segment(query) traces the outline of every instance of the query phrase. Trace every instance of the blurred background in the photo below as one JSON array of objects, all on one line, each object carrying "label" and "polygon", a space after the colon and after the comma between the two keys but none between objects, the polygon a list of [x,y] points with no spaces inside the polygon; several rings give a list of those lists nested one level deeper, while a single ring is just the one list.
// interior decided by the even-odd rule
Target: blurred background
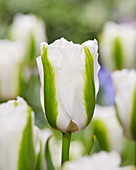
[{"label": "blurred background", "polygon": [[[102,67],[99,73],[100,87],[97,99],[97,104],[109,106],[114,105],[114,90],[111,78],[111,71],[124,68],[136,68],[136,4],[135,0],[111,0],[113,1],[105,0],[58,0],[60,1],[52,0],[0,0],[0,101],[1,103],[10,99],[14,99],[18,95],[22,96],[35,111],[36,125],[41,128],[48,126],[44,117],[40,102],[40,82],[36,62],[36,57],[40,55],[40,42],[44,41],[51,43],[55,40],[62,37],[66,38],[66,39],[75,43],[82,43],[87,40],[93,39],[97,39],[99,46],[99,60]],[[123,150],[123,156],[124,164],[132,164],[133,160],[131,156],[132,150],[128,150],[127,154]],[[127,141],[125,141],[127,147],[129,148],[131,144]],[[10,94],[11,90],[15,92]],[[20,56],[18,60],[16,56]],[[11,62],[14,65],[11,67]],[[12,46],[12,49],[8,48]]]},{"label": "blurred background", "polygon": [[[27,81],[21,80],[21,85],[19,94],[25,98],[28,102],[34,109],[37,114],[37,124],[40,126],[44,125],[44,119],[40,118],[43,116],[38,117],[38,116],[42,111],[40,107],[39,96],[39,87],[40,89],[39,78],[36,72],[37,72],[35,68],[36,62],[35,58],[41,54],[39,50],[35,51],[34,42],[38,50],[40,42],[45,41],[51,43],[55,40],[59,38],[63,37],[75,43],[82,43],[87,40],[93,39],[97,39],[99,44],[103,34],[105,25],[109,21],[111,21],[119,24],[124,23],[129,25],[133,25],[136,33],[136,5],[135,0],[111,0],[113,1],[105,0],[58,0],[60,1],[52,0],[0,0],[0,39],[19,40],[23,39],[22,37],[28,36],[32,37],[28,44],[25,42],[29,48],[31,46],[30,51],[25,54],[30,56],[29,62],[24,61],[25,69],[26,70],[31,73],[27,73]],[[113,104],[114,100],[113,88],[110,80],[110,76],[108,71],[103,67],[101,72],[99,76],[101,80],[100,87],[105,87],[100,89],[97,100],[99,104],[104,105],[109,105]],[[41,19],[44,25],[39,31],[37,28],[37,32],[35,36],[41,36],[38,43],[33,41],[33,37],[30,35],[31,30],[28,34],[24,34],[25,29],[24,25],[31,25],[30,21],[25,20],[20,20],[24,18],[15,17],[18,13],[27,14],[32,14],[36,16]],[[105,54],[102,49],[99,53],[99,59],[101,64],[101,51]],[[8,96],[3,100],[5,100],[12,97]],[[107,99],[107,97],[110,93],[110,98]],[[130,67],[135,67],[135,65],[130,65]],[[3,101],[2,94],[0,100]],[[136,49],[134,52],[136,57]],[[134,57],[133,64],[136,59]],[[112,67],[109,69],[117,69]],[[105,82],[107,82],[106,86],[105,86]],[[103,97],[103,91],[105,92]],[[24,65],[22,69],[23,71]],[[129,34],[129,32],[126,33]]]}]

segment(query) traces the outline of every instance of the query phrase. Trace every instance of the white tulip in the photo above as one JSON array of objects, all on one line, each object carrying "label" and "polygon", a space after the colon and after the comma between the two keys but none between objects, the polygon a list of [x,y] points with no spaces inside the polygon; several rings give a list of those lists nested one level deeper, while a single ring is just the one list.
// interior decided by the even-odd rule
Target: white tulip
[{"label": "white tulip", "polygon": [[114,70],[114,69],[129,68],[136,67],[136,54],[135,50],[136,44],[136,29],[132,25],[122,24],[117,24],[112,22],[108,22],[104,27],[101,37],[100,47],[101,59],[104,65],[106,65],[109,69]]},{"label": "white tulip", "polygon": [[96,105],[93,120],[92,120],[94,131],[94,136],[95,134],[97,138],[100,145],[101,149],[104,149],[108,151],[113,150],[120,152],[122,148],[123,140],[123,130],[117,119],[115,110],[113,106],[106,107],[102,106]]},{"label": "white tulip", "polygon": [[113,72],[112,76],[115,89],[115,103],[117,110],[118,117],[124,129],[124,132],[127,137],[132,138],[136,140],[136,132],[135,128],[136,122],[136,70],[127,70],[125,69],[121,71],[117,71]]},{"label": "white tulip", "polygon": [[[28,53],[28,55],[31,55],[29,50],[33,50],[35,51],[34,56],[27,56],[29,57],[35,57],[40,54],[39,47],[40,42],[48,40],[47,39],[45,32],[45,26],[43,21],[39,18],[32,14],[26,14],[28,15],[20,14],[16,14],[14,18],[11,27],[11,38],[14,40],[22,41],[24,44],[25,48]],[[33,49],[31,49],[31,47],[33,44]],[[32,60],[30,58],[28,59]]]},{"label": "white tulip", "polygon": [[117,153],[113,151],[109,153],[103,151],[101,152],[100,152],[91,156],[92,157],[86,156],[87,157],[82,157],[78,160],[76,161],[66,162],[63,167],[62,170],[84,170],[82,169],[89,170],[98,170],[102,169],[107,170],[117,170],[117,169],[119,166],[121,162],[121,160],[119,154],[117,154]]},{"label": "white tulip", "polygon": [[24,50],[21,44],[17,42],[6,40],[0,40],[0,97],[4,99],[8,99],[13,98],[17,96],[19,91],[19,82],[20,66],[23,60],[24,54]]},{"label": "white tulip", "polygon": [[98,48],[96,40],[92,41],[91,40],[86,42],[81,45],[70,42],[62,38],[57,40],[53,43],[49,45],[46,43],[41,43],[41,56],[37,58],[37,62],[41,81],[41,102],[44,110],[45,105],[45,113],[48,121],[52,127],[61,131],[66,132],[73,132],[78,131],[83,128],[87,126],[90,122],[93,114],[95,103],[95,98],[97,94],[99,86],[98,77],[97,75],[100,67],[98,63],[98,54],[97,52]]},{"label": "white tulip", "polygon": [[31,109],[27,104],[22,98],[18,97],[17,100],[12,100],[7,102],[0,105],[0,156],[0,169],[3,170],[9,170],[28,169],[32,169],[34,168],[35,154],[34,142],[33,135],[34,115]]},{"label": "white tulip", "polygon": [[45,155],[45,148],[47,140],[52,134],[51,130],[49,129],[41,129],[43,130],[39,130],[38,137],[39,135],[39,146],[40,144],[39,149],[41,155],[39,156],[41,157],[40,161],[40,165],[39,170],[47,170],[47,167]]}]

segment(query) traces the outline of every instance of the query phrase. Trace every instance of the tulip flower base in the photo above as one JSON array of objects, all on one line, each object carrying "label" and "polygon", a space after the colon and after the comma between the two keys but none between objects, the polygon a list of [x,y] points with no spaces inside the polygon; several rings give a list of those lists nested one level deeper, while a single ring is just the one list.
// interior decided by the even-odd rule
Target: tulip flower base
[{"label": "tulip flower base", "polygon": [[69,132],[65,133],[61,133],[63,134],[62,139],[62,160],[61,164],[62,166],[64,162],[69,160],[69,150],[71,137],[71,133]]}]

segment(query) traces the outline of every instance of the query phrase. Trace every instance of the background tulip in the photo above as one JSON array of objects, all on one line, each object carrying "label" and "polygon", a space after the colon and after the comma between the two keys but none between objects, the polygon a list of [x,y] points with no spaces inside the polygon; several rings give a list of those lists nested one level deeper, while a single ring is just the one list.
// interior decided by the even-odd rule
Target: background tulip
[{"label": "background tulip", "polygon": [[136,121],[136,71],[134,70],[127,70],[125,69],[121,71],[117,71],[113,72],[112,76],[114,85],[115,87],[115,105],[117,110],[117,114],[120,121],[124,129],[124,132],[127,137],[132,138],[136,140],[136,133],[135,129]]},{"label": "background tulip", "polygon": [[97,139],[101,150],[104,150],[109,151],[114,150],[120,152],[122,148],[123,142],[123,130],[117,119],[115,110],[113,106],[106,107],[102,106],[96,105],[94,113],[94,116],[92,122],[93,128],[93,132]]},{"label": "background tulip", "polygon": [[83,128],[86,127],[91,120],[93,114],[95,103],[95,98],[97,94],[99,85],[97,76],[99,69],[97,49],[98,51],[97,40],[92,41],[88,41],[82,44],[83,45],[75,44],[69,42],[63,38],[59,39],[61,40],[57,40],[53,43],[49,45],[46,43],[41,43],[41,56],[37,58],[37,62],[41,81],[41,102],[44,109],[45,105],[45,113],[48,121],[51,126],[56,129],[60,130],[64,132],[73,132],[78,131]]},{"label": "background tulip", "polygon": [[90,157],[88,156],[89,157],[85,156],[87,157],[82,157],[78,160],[76,161],[66,162],[63,167],[62,169],[65,170],[81,170],[85,168],[87,170],[93,169],[94,170],[98,170],[102,169],[107,170],[116,170],[119,166],[121,162],[120,155],[115,152],[105,153],[107,152],[102,151],[102,152],[95,154]]},{"label": "background tulip", "polygon": [[37,168],[36,166],[35,170],[47,170],[47,166],[45,154],[46,150],[45,149],[47,140],[52,134],[51,130],[49,129],[41,129],[43,130],[39,130],[38,134],[39,140],[39,154],[37,158]]},{"label": "background tulip", "polygon": [[18,97],[17,100],[12,100],[7,102],[0,105],[0,130],[1,128],[0,135],[0,169],[3,170],[24,170],[22,169],[29,170],[33,170],[34,169],[35,159],[35,152],[34,133],[33,129],[34,119],[32,110],[22,98]]},{"label": "background tulip", "polygon": [[136,39],[136,28],[130,24],[117,24],[113,22],[109,22],[105,24],[103,31],[100,38],[101,39],[100,44],[100,51],[102,63],[108,68],[111,70],[126,68],[132,68],[136,67],[136,57],[135,53]]},{"label": "background tulip", "polygon": [[23,61],[24,53],[24,49],[20,43],[8,40],[0,40],[0,98],[1,100],[14,98],[18,95],[19,91],[19,81],[20,71],[20,66]]},{"label": "background tulip", "polygon": [[20,41],[22,42],[25,48],[27,59],[27,61],[34,61],[35,57],[40,54],[39,47],[40,42],[42,41],[46,41],[47,39],[45,32],[45,26],[43,21],[39,18],[33,14],[26,14],[28,15],[20,14],[16,14],[14,18],[11,26],[10,35],[11,39],[15,40]]}]

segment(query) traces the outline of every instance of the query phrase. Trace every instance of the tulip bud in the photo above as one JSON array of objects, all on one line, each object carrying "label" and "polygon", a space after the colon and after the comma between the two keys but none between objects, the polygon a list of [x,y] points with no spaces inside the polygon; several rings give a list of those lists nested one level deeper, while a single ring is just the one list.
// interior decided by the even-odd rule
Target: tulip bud
[{"label": "tulip bud", "polygon": [[18,97],[17,100],[12,100],[7,102],[0,105],[0,156],[0,169],[3,170],[23,170],[34,169],[35,159],[35,154],[34,139],[33,132],[34,118],[32,110],[22,98]]},{"label": "tulip bud", "polygon": [[24,45],[26,50],[27,59],[28,61],[32,61],[40,53],[39,48],[39,43],[42,41],[46,41],[47,39],[46,35],[45,34],[45,29],[44,22],[39,18],[32,14],[22,15],[24,14],[18,14],[14,17],[13,22],[13,24],[11,26],[11,32],[10,30],[11,37],[13,40],[17,40],[23,42]]},{"label": "tulip bud", "polygon": [[116,170],[119,166],[121,162],[121,158],[120,158],[119,154],[113,151],[109,153],[103,151],[101,152],[100,152],[91,156],[92,157],[86,156],[87,157],[82,157],[78,160],[76,161],[66,162],[63,167],[62,170],[84,170],[82,169],[89,170],[98,170],[102,169],[107,170]]},{"label": "tulip bud", "polygon": [[96,104],[94,115],[92,122],[93,125],[94,135],[96,135],[97,138],[100,146],[100,149],[108,151],[114,150],[120,152],[122,148],[123,140],[123,130],[116,117],[116,113],[114,107],[112,106],[108,107],[104,107],[97,105]]},{"label": "tulip bud", "polygon": [[46,117],[50,125],[54,128],[59,130],[63,132],[75,132],[87,126],[90,122],[92,118],[95,105],[95,100],[98,90],[99,83],[98,82],[98,76],[97,76],[99,69],[97,49],[98,51],[97,40],[92,41],[88,41],[80,45],[69,42],[63,38],[57,40],[53,43],[49,45],[46,43],[41,43],[41,56],[37,58],[37,62],[41,81],[41,101],[42,105],[45,110]]},{"label": "tulip bud", "polygon": [[136,129],[135,131],[136,123],[136,71],[134,70],[127,70],[125,69],[121,71],[117,71],[113,72],[112,76],[115,89],[115,104],[117,112],[118,117],[124,129],[124,132],[127,137],[132,138],[135,140],[136,140]]},{"label": "tulip bud", "polygon": [[0,98],[3,99],[9,99],[14,98],[18,95],[19,91],[19,80],[20,70],[20,66],[23,60],[24,54],[24,50],[21,44],[17,42],[6,40],[0,40]]},{"label": "tulip bud", "polygon": [[125,68],[129,68],[136,67],[136,53],[135,49],[136,45],[136,29],[131,25],[123,24],[119,24],[121,25],[112,22],[108,22],[104,27],[101,37],[100,47],[101,59],[104,65],[108,68],[112,70],[120,69]]}]

